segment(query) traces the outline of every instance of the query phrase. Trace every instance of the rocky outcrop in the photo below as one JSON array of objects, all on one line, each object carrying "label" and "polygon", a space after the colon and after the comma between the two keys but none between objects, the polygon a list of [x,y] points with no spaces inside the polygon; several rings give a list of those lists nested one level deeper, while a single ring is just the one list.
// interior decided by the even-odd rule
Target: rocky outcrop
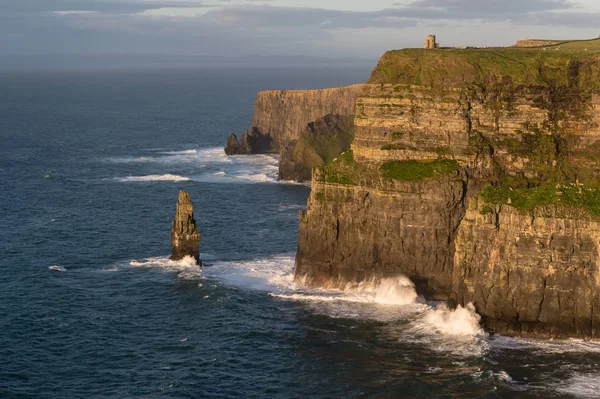
[{"label": "rocky outcrop", "polygon": [[351,150],[315,169],[307,211],[301,215],[295,278],[310,286],[340,287],[403,273],[415,281],[420,292],[429,297],[463,305],[473,302],[489,330],[521,336],[600,338],[596,325],[600,312],[596,291],[600,291],[600,238],[597,233],[600,221],[600,54],[548,53],[526,49],[444,50],[440,52],[405,50],[385,54],[357,102],[355,114],[355,135]]},{"label": "rocky outcrop", "polygon": [[297,161],[293,159],[295,145],[299,142],[306,131],[310,123],[314,123],[328,115],[336,115],[342,117],[353,115],[355,108],[356,102],[362,91],[363,85],[359,84],[345,87],[313,90],[280,90],[259,92],[256,99],[252,126],[239,140],[234,134],[229,137],[225,151],[228,155],[280,153],[283,163],[290,161],[280,170],[279,177],[283,180],[305,180],[308,175],[301,165],[296,167]]},{"label": "rocky outcrop", "polygon": [[176,213],[174,221],[172,223],[171,238],[172,252],[170,260],[180,260],[188,256],[193,257],[199,265],[200,261],[199,245],[201,236],[194,217],[193,204],[190,195],[182,189],[179,193],[178,203],[176,205]]},{"label": "rocky outcrop", "polygon": [[329,114],[313,122],[309,123],[299,140],[293,140],[281,145],[279,172],[279,180],[285,180],[302,182],[311,180],[311,170],[333,159],[340,154],[350,149],[350,145],[354,137],[354,117],[350,115]]},{"label": "rocky outcrop", "polygon": [[251,127],[242,137],[240,141],[234,133],[229,136],[225,150],[226,155],[241,155],[260,154],[264,154],[272,152],[273,144],[273,140],[271,136],[263,134],[255,127]]}]

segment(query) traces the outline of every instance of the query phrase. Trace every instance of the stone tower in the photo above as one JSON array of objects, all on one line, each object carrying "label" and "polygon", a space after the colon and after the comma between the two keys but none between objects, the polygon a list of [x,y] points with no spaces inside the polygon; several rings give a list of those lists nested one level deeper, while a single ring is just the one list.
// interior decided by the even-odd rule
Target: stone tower
[{"label": "stone tower", "polygon": [[436,41],[436,36],[430,34],[425,41],[424,48],[427,49],[432,49],[439,48],[439,44]]},{"label": "stone tower", "polygon": [[178,202],[176,206],[176,213],[175,218],[172,224],[171,239],[172,251],[171,260],[180,260],[187,256],[191,256],[195,259],[197,264],[200,264],[200,259],[199,246],[201,236],[194,219],[193,206],[190,195],[182,189],[179,193]]}]

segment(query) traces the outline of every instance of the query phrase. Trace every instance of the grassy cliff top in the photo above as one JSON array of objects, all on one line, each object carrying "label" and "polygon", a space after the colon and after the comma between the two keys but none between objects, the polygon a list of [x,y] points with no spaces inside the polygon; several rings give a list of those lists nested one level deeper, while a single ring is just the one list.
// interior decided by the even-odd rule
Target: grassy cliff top
[{"label": "grassy cliff top", "polygon": [[586,41],[577,41],[539,48],[496,48],[474,49],[441,49],[437,50],[409,49],[390,51],[383,55],[367,83],[374,83],[437,86],[465,86],[470,84],[504,80],[510,78],[514,84],[537,85],[545,85],[551,82],[571,82],[574,78],[582,85],[600,89],[600,39]]},{"label": "grassy cliff top", "polygon": [[569,41],[548,46],[537,48],[534,49],[536,50],[554,51],[571,53],[578,52],[600,52],[600,38],[596,38],[598,39]]}]

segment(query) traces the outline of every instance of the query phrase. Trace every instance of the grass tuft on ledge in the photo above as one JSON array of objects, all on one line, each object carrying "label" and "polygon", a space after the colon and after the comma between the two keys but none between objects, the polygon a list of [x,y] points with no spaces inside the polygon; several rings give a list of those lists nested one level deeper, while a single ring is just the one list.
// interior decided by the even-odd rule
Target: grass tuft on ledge
[{"label": "grass tuft on ledge", "polygon": [[460,166],[455,160],[439,159],[429,162],[421,162],[412,160],[406,161],[398,161],[385,163],[381,168],[386,177],[402,181],[418,181],[450,174],[458,170]]},{"label": "grass tuft on ledge", "polygon": [[549,183],[533,188],[518,188],[514,189],[506,186],[491,186],[487,187],[481,191],[480,197],[488,203],[498,205],[502,204],[511,206],[522,211],[529,211],[541,207],[549,205],[560,205],[570,207],[582,208],[594,215],[600,216],[600,185],[587,186],[582,184],[574,183]]},{"label": "grass tuft on ledge", "polygon": [[357,185],[355,178],[362,170],[361,166],[354,160],[353,151],[349,150],[321,167],[321,175],[320,180],[329,183],[349,185]]}]

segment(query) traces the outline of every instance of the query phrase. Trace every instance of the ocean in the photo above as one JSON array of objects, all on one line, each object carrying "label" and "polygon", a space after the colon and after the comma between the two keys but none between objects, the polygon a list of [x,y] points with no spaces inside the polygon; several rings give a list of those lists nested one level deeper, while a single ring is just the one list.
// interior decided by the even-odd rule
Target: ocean
[{"label": "ocean", "polygon": [[[291,279],[296,247],[299,210],[305,209],[309,186],[277,181],[277,156],[225,156],[222,149],[230,132],[242,133],[250,126],[256,91],[270,89],[303,89],[336,86],[366,81],[370,71],[364,68],[190,69],[161,69],[4,73],[0,75],[0,398],[11,398],[583,398],[600,397],[600,344],[579,341],[540,341],[490,336],[479,328],[478,317],[471,308],[452,311],[419,297],[408,279],[400,277],[346,291],[307,289]],[[179,188],[191,193],[202,235],[201,258],[213,265],[202,270],[189,261],[170,262],[169,235]]]}]

